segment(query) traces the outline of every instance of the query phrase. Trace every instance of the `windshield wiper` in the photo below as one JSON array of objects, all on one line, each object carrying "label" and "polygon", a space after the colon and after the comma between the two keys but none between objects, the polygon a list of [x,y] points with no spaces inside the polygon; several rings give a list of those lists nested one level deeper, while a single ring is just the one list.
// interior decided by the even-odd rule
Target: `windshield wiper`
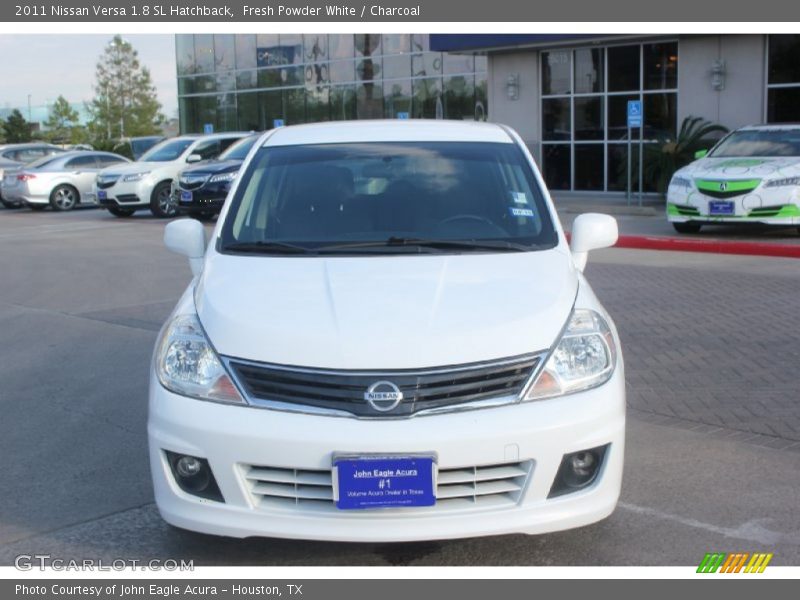
[{"label": "windshield wiper", "polygon": [[396,237],[392,236],[385,240],[381,241],[357,242],[324,246],[316,249],[320,252],[333,252],[364,248],[379,248],[402,247],[439,250],[454,249],[482,250],[519,251],[528,251],[538,248],[534,245],[528,245],[502,240],[452,240]]},{"label": "windshield wiper", "polygon": [[283,242],[271,241],[254,241],[250,242],[239,242],[226,244],[222,247],[222,251],[263,254],[305,254],[314,253],[314,251],[305,247]]}]

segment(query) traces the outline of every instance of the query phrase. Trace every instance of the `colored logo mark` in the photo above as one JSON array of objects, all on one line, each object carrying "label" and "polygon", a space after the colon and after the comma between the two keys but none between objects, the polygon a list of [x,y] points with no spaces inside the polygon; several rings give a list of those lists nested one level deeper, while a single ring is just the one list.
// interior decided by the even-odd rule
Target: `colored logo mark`
[{"label": "colored logo mark", "polygon": [[706,553],[703,559],[697,569],[696,573],[737,573],[741,572],[746,573],[763,573],[773,556],[773,553],[748,553]]}]

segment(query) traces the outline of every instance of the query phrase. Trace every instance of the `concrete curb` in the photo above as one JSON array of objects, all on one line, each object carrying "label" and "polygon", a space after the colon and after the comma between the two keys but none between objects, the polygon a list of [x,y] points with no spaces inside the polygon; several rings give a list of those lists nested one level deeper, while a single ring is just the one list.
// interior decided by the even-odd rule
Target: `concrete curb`
[{"label": "concrete curb", "polygon": [[756,242],[681,239],[667,237],[647,236],[621,235],[615,247],[656,250],[744,255],[796,258],[800,258],[800,245],[779,244]]}]

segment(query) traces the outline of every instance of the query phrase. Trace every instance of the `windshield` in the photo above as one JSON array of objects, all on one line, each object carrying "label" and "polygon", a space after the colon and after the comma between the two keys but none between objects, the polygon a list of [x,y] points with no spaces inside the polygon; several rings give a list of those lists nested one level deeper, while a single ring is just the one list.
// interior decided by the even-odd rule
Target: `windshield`
[{"label": "windshield", "polygon": [[191,139],[178,139],[165,141],[153,147],[140,158],[140,162],[167,162],[177,160],[184,152],[195,140]]},{"label": "windshield", "polygon": [[154,136],[152,137],[131,138],[130,143],[131,151],[135,159],[139,157],[154,146],[164,138],[160,137]]},{"label": "windshield", "polygon": [[722,140],[709,156],[718,157],[773,157],[800,156],[800,129],[786,130],[750,130],[734,132]]},{"label": "windshield", "polygon": [[387,253],[484,250],[528,250],[555,246],[557,238],[538,185],[524,155],[514,144],[497,143],[428,142],[406,143],[395,142],[312,145],[263,148],[254,156],[237,190],[221,234],[219,250],[266,253],[355,252]]},{"label": "windshield", "polygon": [[222,161],[227,160],[244,160],[252,147],[259,138],[260,134],[241,139],[232,145],[219,156],[218,160]]}]

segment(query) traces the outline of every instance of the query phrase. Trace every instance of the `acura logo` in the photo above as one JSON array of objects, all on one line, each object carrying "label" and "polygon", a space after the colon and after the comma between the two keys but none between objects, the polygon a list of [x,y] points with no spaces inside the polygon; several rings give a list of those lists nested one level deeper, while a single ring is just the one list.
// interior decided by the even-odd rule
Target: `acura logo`
[{"label": "acura logo", "polygon": [[397,407],[404,397],[403,393],[394,383],[387,381],[378,381],[369,386],[367,390],[364,394],[364,398],[369,405],[377,411],[384,412],[390,411]]},{"label": "acura logo", "polygon": [[728,186],[727,182],[720,182],[719,186],[719,190],[720,192],[724,192],[727,190]]}]

